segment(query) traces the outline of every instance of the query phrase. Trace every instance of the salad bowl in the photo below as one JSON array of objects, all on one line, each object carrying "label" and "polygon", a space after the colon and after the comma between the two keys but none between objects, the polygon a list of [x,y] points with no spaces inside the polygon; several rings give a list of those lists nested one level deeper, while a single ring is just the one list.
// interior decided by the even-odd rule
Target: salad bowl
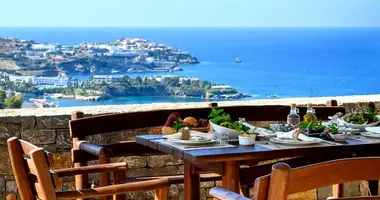
[{"label": "salad bowl", "polygon": [[214,123],[210,120],[210,124],[212,128],[216,133],[221,134],[227,134],[227,132],[229,136],[229,140],[232,141],[237,141],[238,139],[239,134],[243,133],[236,130],[228,128],[218,125]]},{"label": "salad bowl", "polygon": [[[359,131],[365,131],[365,128],[369,127],[373,127],[378,126],[380,125],[380,121],[379,121],[372,123],[356,124],[350,123],[345,121],[344,118],[345,117],[339,117],[341,118],[337,118],[337,121],[339,126],[343,126],[348,127],[354,129],[359,129]],[[380,116],[378,115],[377,115],[378,119]]]}]

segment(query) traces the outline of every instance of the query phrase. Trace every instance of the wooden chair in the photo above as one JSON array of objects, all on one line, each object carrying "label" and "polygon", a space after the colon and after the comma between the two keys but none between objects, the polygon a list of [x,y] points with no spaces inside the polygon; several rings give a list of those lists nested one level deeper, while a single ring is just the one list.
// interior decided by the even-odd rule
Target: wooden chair
[{"label": "wooden chair", "polygon": [[[286,200],[288,195],[313,189],[342,183],[363,180],[380,180],[380,157],[364,157],[362,158],[356,158],[342,159],[325,162],[306,166],[292,169],[290,166],[284,163],[278,163],[272,166],[272,170],[271,174],[256,179],[254,190],[254,200]],[[222,200],[247,200],[248,198],[219,187],[216,187],[210,190],[210,194],[216,198]],[[372,196],[371,197],[337,198],[338,199],[380,199],[380,196]]]},{"label": "wooden chair", "polygon": [[124,179],[125,171],[127,167],[126,163],[117,163],[82,167],[56,170],[51,170],[50,166],[53,160],[52,155],[44,150],[25,141],[13,137],[7,140],[12,167],[18,188],[19,194],[22,200],[33,200],[38,199],[45,200],[64,199],[89,198],[113,195],[115,199],[121,199],[125,198],[125,193],[137,191],[150,190],[169,187],[169,183],[167,179],[157,179],[134,183],[127,183],[95,188],[69,191],[62,191],[62,184],[59,178],[60,177],[102,172],[113,172],[114,176],[114,179]]},{"label": "wooden chair", "polygon": [[[211,110],[211,107],[217,107],[217,103],[211,103],[209,108],[174,109],[170,110],[162,110],[146,111],[126,113],[111,114],[87,117],[81,112],[72,113],[72,119],[69,124],[70,128],[70,133],[73,140],[72,158],[74,163],[74,167],[86,166],[88,161],[95,160],[99,160],[99,164],[109,163],[111,157],[130,156],[140,156],[163,155],[161,152],[155,151],[147,147],[131,142],[123,142],[103,145],[91,144],[85,141],[85,137],[91,135],[130,129],[144,128],[148,127],[164,125],[167,117],[173,112],[177,112],[182,116],[192,116],[196,118],[207,118]],[[223,109],[232,116],[235,121],[240,117],[244,117],[248,121],[284,121],[289,111],[289,106],[273,105],[267,106],[240,106],[218,107],[219,109]],[[320,106],[314,108],[321,119],[326,119],[338,112],[344,113],[344,107],[335,106],[331,107]],[[80,189],[88,187],[88,175],[79,175],[75,177],[76,189]],[[99,178],[99,186],[105,186],[109,184],[110,173],[100,173]],[[201,174],[200,181],[213,181],[222,179],[216,174]],[[176,183],[183,183],[183,177],[178,176],[166,177]],[[306,112],[306,107],[300,107],[301,116]]]}]

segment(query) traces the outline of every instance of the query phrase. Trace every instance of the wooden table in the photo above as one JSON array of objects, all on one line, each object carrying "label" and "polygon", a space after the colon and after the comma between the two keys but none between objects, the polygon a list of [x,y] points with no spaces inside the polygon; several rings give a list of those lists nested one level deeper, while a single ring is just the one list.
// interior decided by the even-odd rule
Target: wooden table
[{"label": "wooden table", "polygon": [[184,160],[185,194],[185,199],[190,200],[196,200],[200,198],[199,193],[200,189],[199,184],[199,173],[202,169],[220,174],[222,177],[223,187],[235,192],[240,192],[240,188],[239,184],[240,178],[240,165],[242,161],[256,161],[291,157],[304,156],[310,158],[323,155],[346,155],[348,154],[356,156],[379,156],[380,142],[373,142],[361,140],[348,139],[346,144],[326,146],[318,145],[305,147],[272,149],[263,147],[258,145],[250,146],[243,146],[236,144],[236,147],[228,148],[219,148],[195,150],[183,150],[161,143],[165,139],[160,135],[143,135],[136,138],[137,143],[165,153],[173,155]]}]

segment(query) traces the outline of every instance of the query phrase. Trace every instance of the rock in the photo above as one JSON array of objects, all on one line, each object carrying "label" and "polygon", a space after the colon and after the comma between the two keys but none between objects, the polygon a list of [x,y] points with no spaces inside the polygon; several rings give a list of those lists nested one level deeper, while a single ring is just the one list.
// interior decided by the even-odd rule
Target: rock
[{"label": "rock", "polygon": [[1,145],[5,145],[7,141],[8,138],[13,137],[20,137],[20,125],[18,124],[2,124],[4,123],[0,124],[0,143]]},{"label": "rock", "polygon": [[23,130],[30,129],[34,129],[36,125],[36,120],[35,116],[24,116],[22,117],[21,128]]},{"label": "rock", "polygon": [[9,155],[7,147],[0,147],[0,174],[11,174],[13,173],[9,157]]},{"label": "rock", "polygon": [[16,115],[14,116],[4,116],[0,117],[0,123],[12,123],[17,124],[21,123],[21,119],[20,115]]},{"label": "rock", "polygon": [[36,125],[37,129],[49,129],[54,128],[52,129],[59,128],[68,128],[68,123],[71,117],[69,116],[71,115],[61,115],[57,116],[40,116],[36,117]]},{"label": "rock", "polygon": [[40,145],[38,146],[44,149],[44,150],[48,152],[53,153],[57,152],[57,148],[56,144],[48,144],[44,145]]},{"label": "rock", "polygon": [[128,166],[129,169],[138,168],[142,168],[146,167],[147,163],[147,157],[143,156],[132,156],[128,157],[125,157],[113,158],[112,157],[111,162],[126,162]]},{"label": "rock", "polygon": [[155,194],[154,191],[145,191],[141,192],[137,192],[127,193],[126,196],[127,198],[125,199],[134,199],[138,200],[143,199],[154,199]]},{"label": "rock", "polygon": [[6,196],[6,200],[17,200],[17,195],[15,194],[9,194]]},{"label": "rock", "polygon": [[149,156],[147,160],[147,164],[148,166],[153,168],[158,167],[170,166],[175,165],[183,164],[183,161],[180,159],[171,155],[164,155],[162,156]]},{"label": "rock", "polygon": [[56,139],[56,134],[55,130],[43,129],[45,130],[27,130],[22,132],[21,134],[21,138],[24,140],[28,141],[33,144],[37,145],[46,144],[51,144],[55,143]]},{"label": "rock", "polygon": [[214,181],[211,181],[207,182],[201,182],[200,185],[201,188],[211,188],[215,186],[215,185]]},{"label": "rock", "polygon": [[60,152],[58,153],[53,153],[54,160],[54,164],[52,165],[52,169],[70,168],[72,167],[72,163],[71,156],[70,152]]},{"label": "rock", "polygon": [[17,193],[17,185],[15,181],[7,181],[6,184],[6,191],[12,193]]},{"label": "rock", "polygon": [[178,165],[178,174],[184,174],[184,165]]},{"label": "rock", "polygon": [[207,199],[206,190],[205,188],[201,188],[200,191],[200,200],[206,200]]},{"label": "rock", "polygon": [[171,175],[175,175],[178,174],[178,167],[176,166],[166,166],[168,167],[156,168],[138,168],[127,170],[127,177],[135,177],[152,176]]},{"label": "rock", "polygon": [[223,187],[222,182],[223,181],[215,181],[215,186],[219,187]]},{"label": "rock", "polygon": [[99,134],[88,136],[87,139],[88,142],[94,144],[103,145],[101,144],[106,144],[110,143],[110,134],[108,133],[104,133],[106,134]]},{"label": "rock", "polygon": [[57,148],[62,149],[71,149],[72,147],[72,137],[71,139],[69,129],[56,129],[57,138],[56,142]]},{"label": "rock", "polygon": [[6,188],[6,184],[5,179],[3,176],[0,176],[0,192],[5,192]]},{"label": "rock", "polygon": [[179,195],[179,190],[177,185],[171,185],[169,188],[169,195],[168,193],[169,197],[178,197]]}]

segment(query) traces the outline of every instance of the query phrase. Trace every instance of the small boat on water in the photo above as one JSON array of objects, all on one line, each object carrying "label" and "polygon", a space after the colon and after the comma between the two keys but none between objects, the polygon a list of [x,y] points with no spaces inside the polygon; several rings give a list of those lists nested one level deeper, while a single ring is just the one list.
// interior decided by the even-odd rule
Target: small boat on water
[{"label": "small boat on water", "polygon": [[271,99],[276,99],[281,98],[277,95],[275,94],[272,94],[268,95],[268,98]]},{"label": "small boat on water", "polygon": [[237,63],[241,63],[241,60],[238,58],[236,58],[234,62]]},{"label": "small boat on water", "polygon": [[120,72],[119,70],[112,69],[111,72],[111,74],[116,74]]},{"label": "small boat on water", "polygon": [[47,101],[45,95],[43,99],[30,98],[29,101],[31,103],[38,107],[43,108],[48,108],[57,107],[57,104],[54,102],[49,102]]}]

